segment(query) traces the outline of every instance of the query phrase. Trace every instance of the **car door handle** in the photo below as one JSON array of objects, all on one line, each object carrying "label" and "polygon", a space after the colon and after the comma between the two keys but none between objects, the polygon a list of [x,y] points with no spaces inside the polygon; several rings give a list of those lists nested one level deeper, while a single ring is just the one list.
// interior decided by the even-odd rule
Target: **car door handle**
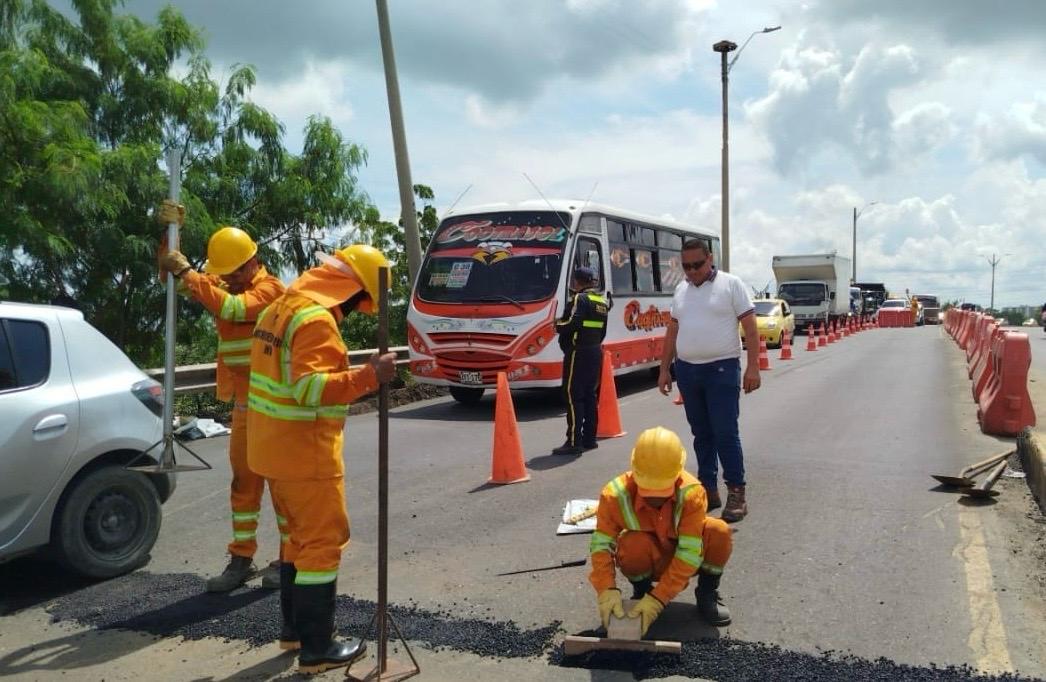
[{"label": "car door handle", "polygon": [[54,415],[50,415],[40,420],[33,429],[33,433],[37,433],[53,429],[66,427],[69,422],[65,414],[55,414]]}]

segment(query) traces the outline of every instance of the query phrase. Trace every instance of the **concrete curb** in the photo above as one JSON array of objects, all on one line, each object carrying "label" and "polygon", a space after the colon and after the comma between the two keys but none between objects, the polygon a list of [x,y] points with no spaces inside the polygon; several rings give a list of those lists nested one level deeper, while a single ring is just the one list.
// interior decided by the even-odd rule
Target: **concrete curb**
[{"label": "concrete curb", "polygon": [[1021,463],[1026,476],[1027,483],[1041,510],[1046,514],[1046,451],[1039,436],[1029,428],[1025,428],[1017,438],[1017,448]]}]

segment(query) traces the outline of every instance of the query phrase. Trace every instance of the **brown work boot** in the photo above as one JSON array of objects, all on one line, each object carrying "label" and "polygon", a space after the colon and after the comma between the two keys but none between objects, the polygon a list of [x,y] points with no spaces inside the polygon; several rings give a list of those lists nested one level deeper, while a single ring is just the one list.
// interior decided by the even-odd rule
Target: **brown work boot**
[{"label": "brown work boot", "polygon": [[206,592],[228,592],[242,585],[257,573],[251,557],[243,557],[234,555],[220,575],[209,578],[206,582]]},{"label": "brown work boot", "polygon": [[706,513],[719,508],[722,506],[722,500],[717,490],[707,490],[707,506]]},{"label": "brown work boot", "polygon": [[728,522],[736,522],[744,519],[748,512],[745,496],[745,486],[736,486],[728,485],[728,495],[726,505],[721,514],[721,519]]}]

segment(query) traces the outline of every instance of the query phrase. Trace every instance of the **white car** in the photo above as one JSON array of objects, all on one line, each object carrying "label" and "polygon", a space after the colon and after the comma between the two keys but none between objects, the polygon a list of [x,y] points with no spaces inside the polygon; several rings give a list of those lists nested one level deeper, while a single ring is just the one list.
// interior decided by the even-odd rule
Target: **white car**
[{"label": "white car", "polygon": [[[146,563],[161,525],[161,505],[175,489],[174,475],[147,475],[124,467],[161,439],[162,389],[142,372],[114,344],[84,320],[81,312],[63,307],[0,302],[0,489],[0,562],[44,548],[66,567],[89,577],[104,578],[126,573]],[[139,460],[140,464],[154,463],[158,448]]]}]

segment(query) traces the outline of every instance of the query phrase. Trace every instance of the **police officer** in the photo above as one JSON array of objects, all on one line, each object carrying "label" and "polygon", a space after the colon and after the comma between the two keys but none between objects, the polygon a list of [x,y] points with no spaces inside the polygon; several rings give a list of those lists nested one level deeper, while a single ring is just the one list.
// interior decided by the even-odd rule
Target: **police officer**
[{"label": "police officer", "polygon": [[574,269],[571,288],[573,293],[562,318],[555,323],[560,346],[564,353],[563,376],[563,391],[567,406],[567,430],[565,443],[551,452],[555,455],[579,455],[583,452],[598,447],[596,442],[598,393],[602,361],[602,342],[605,337],[609,307],[608,300],[593,290],[596,284],[595,272],[586,266]]}]

